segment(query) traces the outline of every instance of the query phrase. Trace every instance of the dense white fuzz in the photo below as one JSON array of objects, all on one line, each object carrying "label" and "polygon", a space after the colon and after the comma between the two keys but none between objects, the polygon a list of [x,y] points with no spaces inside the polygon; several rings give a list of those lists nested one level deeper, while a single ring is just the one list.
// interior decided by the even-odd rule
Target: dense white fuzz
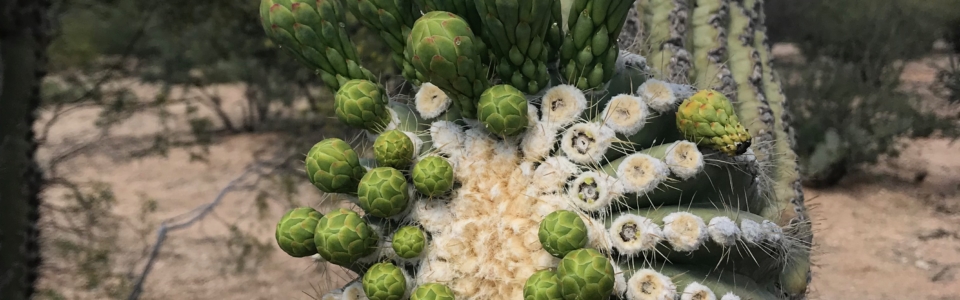
[{"label": "dense white fuzz", "polygon": [[604,173],[590,171],[578,175],[567,187],[567,194],[573,201],[575,205],[584,211],[593,212],[601,211],[609,208],[613,199],[622,195],[622,190],[618,190],[620,186],[617,182],[615,178]]},{"label": "dense white fuzz", "polygon": [[528,127],[523,136],[520,146],[526,161],[538,161],[549,155],[555,144],[557,136],[560,126],[543,122],[536,121],[532,126]]},{"label": "dense white fuzz", "polygon": [[404,294],[403,299],[409,299],[413,291],[417,286],[415,277],[405,268],[400,268],[403,275],[405,279],[406,287]]},{"label": "dense white fuzz", "polygon": [[613,247],[618,250],[620,254],[630,257],[634,257],[645,251],[653,250],[662,239],[663,233],[660,227],[650,219],[642,216],[630,214],[624,214],[615,219],[612,223],[608,231]]},{"label": "dense white fuzz", "polygon": [[658,272],[651,269],[642,269],[633,274],[630,278],[627,284],[627,300],[674,300],[676,297],[676,287],[670,278]]},{"label": "dense white fuzz", "polygon": [[745,242],[752,244],[757,244],[761,242],[764,238],[764,231],[760,224],[752,220],[746,219],[741,220],[741,227],[742,237]]},{"label": "dense white fuzz", "polygon": [[620,50],[617,59],[616,63],[616,67],[617,73],[623,74],[623,70],[624,71],[628,69],[635,70],[643,72],[648,70],[648,66],[646,62],[646,58],[638,54],[625,50]]},{"label": "dense white fuzz", "polygon": [[449,155],[453,158],[456,158],[462,156],[463,146],[466,139],[466,135],[461,127],[455,123],[448,121],[436,121],[431,124],[430,133],[434,148],[436,148],[438,152]]},{"label": "dense white fuzz", "polygon": [[433,233],[440,232],[449,224],[453,221],[453,216],[448,207],[448,199],[427,199],[423,198],[412,201],[413,207],[409,216],[410,220],[420,224],[426,231]]},{"label": "dense white fuzz", "polygon": [[317,263],[323,263],[327,261],[323,258],[323,257],[318,254],[313,254],[315,255],[310,256],[310,259]]},{"label": "dense white fuzz", "polygon": [[664,113],[669,111],[679,103],[678,99],[670,85],[666,82],[652,78],[647,80],[638,88],[637,93],[647,104],[652,109],[658,112]]},{"label": "dense white fuzz", "polygon": [[705,286],[697,282],[693,282],[686,286],[681,296],[680,300],[718,300],[712,290]]},{"label": "dense white fuzz", "polygon": [[572,126],[566,130],[561,140],[561,149],[572,161],[583,164],[587,164],[600,163],[611,144],[616,137],[615,133],[611,128],[595,123],[579,123]]},{"label": "dense white fuzz", "polygon": [[614,287],[614,293],[618,298],[623,296],[627,291],[627,283],[624,272],[620,266],[616,263],[612,264],[614,271],[615,282]]},{"label": "dense white fuzz", "polygon": [[579,168],[574,164],[564,157],[553,156],[548,158],[541,163],[534,172],[533,178],[531,178],[532,186],[536,192],[536,195],[550,194],[557,193],[561,193],[565,187],[569,177],[579,173]]},{"label": "dense white fuzz", "polygon": [[448,109],[452,102],[452,100],[440,89],[436,86],[428,82],[426,82],[421,85],[419,90],[415,96],[415,106],[417,110],[423,118],[429,119],[437,117]]},{"label": "dense white fuzz", "polygon": [[340,299],[343,300],[359,300],[363,299],[364,300],[368,299],[365,294],[362,287],[362,283],[359,281],[355,281],[344,287],[343,293]]},{"label": "dense white fuzz", "polygon": [[602,118],[601,123],[611,128],[615,131],[629,136],[634,134],[641,130],[649,114],[647,104],[639,97],[627,94],[620,94],[611,99],[602,112],[601,116]]},{"label": "dense white fuzz", "polygon": [[678,100],[678,102],[682,102],[682,100],[686,99],[694,95],[698,91],[697,87],[692,85],[684,84],[669,83],[668,84],[674,95]]},{"label": "dense white fuzz", "polygon": [[[534,206],[534,210],[541,218],[557,210],[574,210],[573,200],[568,198],[566,194],[555,194],[548,194],[537,196],[537,200]],[[530,188],[526,194],[537,194],[534,188]]]},{"label": "dense white fuzz", "polygon": [[696,144],[692,142],[683,140],[675,142],[667,148],[664,161],[670,169],[673,174],[683,180],[689,179],[700,173],[705,165],[703,155],[698,149]]},{"label": "dense white fuzz", "polygon": [[724,246],[735,246],[741,234],[740,228],[738,227],[736,223],[726,216],[719,216],[711,219],[708,225],[708,233],[712,240],[718,244]]},{"label": "dense white fuzz", "polygon": [[741,300],[741,298],[731,292],[728,292],[719,299],[722,300]]},{"label": "dense white fuzz", "polygon": [[325,294],[319,299],[324,300],[340,300],[343,295],[343,290],[341,289],[336,289]]},{"label": "dense white fuzz", "polygon": [[588,230],[588,247],[593,248],[601,252],[608,253],[612,248],[613,243],[610,238],[603,223],[592,218],[582,216]]},{"label": "dense white fuzz", "polygon": [[542,120],[547,123],[562,126],[575,122],[587,107],[587,102],[586,97],[582,91],[571,85],[558,85],[547,90],[542,98],[541,110],[543,115]]},{"label": "dense white fuzz", "polygon": [[625,192],[642,194],[651,191],[659,185],[669,174],[669,168],[664,162],[649,155],[641,153],[638,153],[625,157],[617,169],[617,176],[625,188]]},{"label": "dense white fuzz", "polygon": [[696,250],[701,245],[707,236],[707,228],[702,218],[688,212],[674,212],[663,218],[664,227],[663,232],[665,239],[670,243],[674,250],[681,252],[690,252]]},{"label": "dense white fuzz", "polygon": [[775,243],[780,241],[782,237],[782,229],[776,224],[768,220],[763,220],[761,224],[762,229],[764,234],[764,239],[770,242]]},{"label": "dense white fuzz", "polygon": [[386,127],[383,131],[387,131],[397,129],[401,122],[399,118],[399,114],[393,109],[389,107],[385,107],[389,113],[391,117],[389,122]]},{"label": "dense white fuzz", "polygon": [[413,143],[414,145],[413,158],[415,159],[421,151],[422,148],[424,143],[422,139],[414,133],[412,132],[403,131],[404,134],[408,136]]}]

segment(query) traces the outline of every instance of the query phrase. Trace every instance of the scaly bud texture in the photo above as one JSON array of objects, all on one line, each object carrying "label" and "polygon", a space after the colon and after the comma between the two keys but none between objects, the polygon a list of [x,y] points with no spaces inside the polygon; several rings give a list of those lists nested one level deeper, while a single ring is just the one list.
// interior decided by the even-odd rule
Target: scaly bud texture
[{"label": "scaly bud texture", "polygon": [[260,6],[260,16],[262,24],[268,36],[282,47],[287,49],[297,58],[318,72],[324,83],[334,90],[338,90],[343,81],[355,79],[377,80],[374,75],[359,64],[356,47],[351,43],[344,27],[345,15],[340,2],[336,0],[262,0]]},{"label": "scaly bud texture", "polygon": [[[315,251],[322,260],[354,270],[361,279],[327,296],[379,299],[697,299],[804,299],[810,272],[810,229],[799,184],[779,80],[771,68],[760,0],[542,0],[416,1],[419,10],[404,0],[346,0],[351,12],[367,26],[378,30],[395,55],[402,45],[403,61],[413,68],[403,74],[417,86],[415,95],[390,95],[372,78],[337,79],[336,114],[346,125],[363,130],[372,142],[372,157],[361,166],[358,153],[341,139],[327,139],[316,144],[305,156],[307,178],[323,192],[345,194],[358,211],[343,209],[322,213],[303,208],[282,217],[275,233],[280,248],[293,257],[306,257]],[[306,18],[283,19],[284,9],[293,15],[293,1],[261,0],[265,29],[275,42],[289,48],[277,28],[296,33],[292,24],[325,24]],[[335,3],[303,2],[320,15],[339,11]],[[621,32],[638,44],[618,45]],[[347,65],[356,60],[324,56]],[[334,43],[309,43],[311,49]]]},{"label": "scaly bud texture", "polygon": [[483,24],[481,36],[495,58],[497,74],[507,83],[518,89],[530,94],[536,94],[546,87],[550,79],[547,69],[548,49],[546,42],[547,35],[553,15],[546,13],[553,8],[555,0],[506,1],[488,0],[479,0],[474,2]]}]

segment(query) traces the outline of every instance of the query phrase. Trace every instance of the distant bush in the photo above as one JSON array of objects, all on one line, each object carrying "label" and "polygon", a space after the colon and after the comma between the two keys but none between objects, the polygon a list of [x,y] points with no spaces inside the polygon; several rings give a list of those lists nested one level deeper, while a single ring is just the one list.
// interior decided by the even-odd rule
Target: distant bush
[{"label": "distant bush", "polygon": [[786,80],[784,88],[790,104],[797,136],[797,151],[807,183],[820,186],[836,184],[850,170],[866,164],[875,163],[881,156],[896,156],[903,147],[902,138],[923,137],[938,133],[949,136],[959,136],[957,117],[944,116],[921,110],[919,103],[925,100],[913,93],[902,89],[900,78],[906,61],[928,55],[937,39],[941,38],[946,30],[946,15],[938,11],[946,1],[880,0],[812,0],[808,1],[774,1],[766,8],[775,14],[769,19],[772,35],[782,42],[792,43],[799,47],[806,58],[803,62],[781,62],[779,66]]}]

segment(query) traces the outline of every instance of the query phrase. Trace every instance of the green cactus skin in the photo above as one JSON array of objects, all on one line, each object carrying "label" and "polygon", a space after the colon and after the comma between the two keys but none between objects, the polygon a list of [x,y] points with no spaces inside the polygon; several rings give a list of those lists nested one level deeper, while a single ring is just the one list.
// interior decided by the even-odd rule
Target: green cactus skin
[{"label": "green cactus skin", "polygon": [[379,135],[376,139],[373,146],[376,160],[379,166],[389,167],[397,169],[406,169],[411,164],[416,149],[414,144],[408,135],[399,130],[389,130]]},{"label": "green cactus skin", "polygon": [[407,259],[412,259],[420,256],[426,246],[426,237],[423,231],[419,228],[415,226],[403,226],[394,233],[392,240],[392,247],[395,253],[400,257]]},{"label": "green cactus skin", "polygon": [[[366,172],[347,145],[328,145],[308,155],[308,176],[322,190],[355,195],[365,216],[342,212],[338,227],[320,231],[328,214],[318,221],[314,242],[323,257],[324,241],[335,246],[327,255],[365,277],[369,263],[384,262],[422,270],[406,282],[433,282],[410,292],[412,299],[480,298],[569,299],[644,298],[639,294],[670,298],[694,291],[722,298],[728,294],[746,299],[804,299],[810,276],[810,227],[799,186],[796,158],[779,78],[772,70],[760,0],[662,0],[476,1],[417,1],[426,13],[396,18],[400,0],[371,0],[377,3],[347,3],[367,26],[380,27],[371,17],[415,20],[406,34],[401,26],[387,30],[383,38],[405,35],[404,53],[422,84],[413,106],[384,98],[383,89],[372,80],[343,92],[353,105],[341,111],[346,124],[367,130],[379,168]],[[539,41],[550,81],[536,93],[523,69],[533,61],[530,50]],[[411,183],[415,191],[404,201],[377,201],[388,186],[391,196],[404,197],[402,185]],[[375,228],[394,235],[388,239],[393,251],[371,251],[382,242]],[[632,18],[629,41],[617,41],[625,18]],[[594,132],[574,141],[568,137],[583,131]],[[543,32],[526,25],[543,21]],[[525,77],[513,82],[517,70]],[[636,2],[635,13],[626,8]]]},{"label": "green cactus skin", "polygon": [[360,66],[356,47],[350,42],[345,29],[341,26],[345,21],[345,15],[339,0],[262,0],[260,4],[260,15],[262,24],[268,36],[282,47],[287,49],[301,61],[317,71],[325,84],[335,91],[339,89],[342,82],[352,79],[364,79],[376,82],[376,78],[371,72]]},{"label": "green cactus skin", "polygon": [[463,117],[468,118],[476,118],[476,101],[481,93],[489,87],[489,83],[486,77],[486,69],[481,61],[483,54],[477,44],[479,38],[471,31],[470,27],[464,19],[452,13],[440,11],[434,11],[426,14],[416,21],[408,39],[406,54],[421,77],[420,82],[430,82],[438,87],[454,100],[453,104],[460,110]]},{"label": "green cactus skin", "polygon": [[740,122],[729,99],[719,92],[711,90],[704,90],[687,99],[681,104],[677,114],[677,126],[683,134],[685,138],[698,144],[712,147],[731,156],[743,154],[751,145],[752,137]]},{"label": "green cactus skin", "polygon": [[430,196],[438,196],[448,191],[453,187],[454,179],[452,166],[448,161],[441,157],[435,156],[431,156],[423,159],[416,164],[412,171],[412,178],[416,190],[425,195]]},{"label": "green cactus skin", "polygon": [[371,254],[375,251],[379,237],[375,231],[355,212],[341,208],[324,216],[318,221],[314,236],[314,242],[321,257],[332,263],[343,266],[350,266],[362,258]]},{"label": "green cactus skin", "polygon": [[597,89],[610,80],[614,73],[619,47],[617,40],[630,7],[636,1],[622,0],[573,0],[569,11],[567,25],[568,29],[561,48],[560,71],[566,81],[582,90]]},{"label": "green cactus skin", "polygon": [[561,283],[561,290],[563,295],[563,299],[568,300],[607,299],[613,294],[615,276],[613,266],[608,258],[596,250],[592,249],[579,249],[570,252],[562,259],[559,265],[557,273]]},{"label": "green cactus skin", "polygon": [[528,116],[528,107],[526,98],[521,91],[510,85],[497,85],[488,89],[481,94],[478,106],[479,119],[489,131],[495,134],[503,136],[515,136],[523,132],[527,127],[529,123]]},{"label": "green cactus skin", "polygon": [[448,287],[442,284],[436,283],[427,283],[417,287],[413,292],[410,299],[413,300],[456,300],[453,291]]},{"label": "green cactus skin", "polygon": [[563,299],[563,295],[561,289],[561,282],[556,272],[552,270],[540,270],[529,277],[524,286],[523,292],[524,300],[556,300]]},{"label": "green cactus skin", "polygon": [[586,225],[577,213],[567,210],[558,210],[547,215],[540,224],[538,235],[539,239],[545,250],[555,257],[562,258],[572,251],[583,248],[588,244],[588,234]]},{"label": "green cactus skin", "polygon": [[391,113],[387,110],[388,100],[386,92],[380,85],[368,80],[358,79],[345,81],[335,95],[335,112],[341,122],[353,127],[368,130],[372,132],[378,133],[385,130],[391,119]]},{"label": "green cactus skin", "polygon": [[305,161],[307,176],[312,184],[322,191],[328,193],[340,193],[355,194],[360,180],[365,175],[366,170],[360,163],[357,153],[343,140],[336,138],[328,138],[314,145],[307,154]]},{"label": "green cactus skin", "polygon": [[496,71],[503,80],[514,87],[528,94],[536,94],[546,87],[550,79],[547,69],[548,48],[546,44],[546,35],[551,24],[552,15],[543,13],[553,8],[555,0],[504,1],[488,0],[475,1],[477,10],[483,22],[483,30],[481,35],[496,59]]},{"label": "green cactus skin", "polygon": [[316,230],[317,224],[322,215],[314,209],[307,207],[303,207],[290,210],[285,214],[277,224],[276,233],[276,240],[279,246],[284,252],[293,257],[305,257],[317,254],[317,248],[314,243],[314,231]]},{"label": "green cactus skin", "polygon": [[403,298],[406,292],[407,282],[402,269],[391,263],[387,262],[382,262],[372,265],[363,276],[362,283],[364,292],[367,298],[371,300],[399,300]]},{"label": "green cactus skin", "polygon": [[406,40],[416,18],[421,15],[414,0],[344,0],[351,13],[356,17],[367,27],[379,33],[382,39],[392,52],[391,57],[400,69],[404,78],[417,86],[421,85],[412,64],[404,56]]},{"label": "green cactus skin", "polygon": [[21,1],[0,2],[0,167],[0,204],[0,275],[0,294],[4,299],[17,300],[34,298],[41,262],[41,246],[39,229],[41,190],[45,184],[42,170],[35,160],[38,142],[34,137],[34,123],[41,100],[40,87],[46,72],[46,51],[50,38],[49,9],[50,1]]},{"label": "green cactus skin", "polygon": [[361,208],[368,213],[374,216],[385,218],[394,216],[404,211],[409,206],[408,184],[406,179],[400,171],[390,167],[380,167],[368,171],[360,181],[358,191],[359,204]]}]

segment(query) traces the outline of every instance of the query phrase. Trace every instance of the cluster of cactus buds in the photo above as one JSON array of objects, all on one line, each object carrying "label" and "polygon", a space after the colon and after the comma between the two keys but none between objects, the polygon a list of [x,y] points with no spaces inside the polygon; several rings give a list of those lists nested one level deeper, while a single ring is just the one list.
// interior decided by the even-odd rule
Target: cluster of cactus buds
[{"label": "cluster of cactus buds", "polygon": [[[322,213],[308,207],[295,208],[282,217],[276,228],[276,243],[292,257],[314,257],[355,271],[359,278],[322,299],[528,299],[757,299],[804,298],[809,274],[809,232],[783,110],[783,96],[770,65],[760,0],[695,0],[691,8],[686,0],[448,0],[341,0],[359,21],[380,34],[408,82],[415,85],[416,95],[390,95],[360,63],[344,28],[344,10],[338,0],[261,0],[261,19],[268,36],[316,71],[335,94],[335,114],[345,125],[365,131],[372,144],[373,159],[363,159],[345,140],[330,138],[317,142],[304,158],[307,177],[321,192],[342,194],[358,207]],[[625,22],[639,24],[641,32],[623,32]]]}]

